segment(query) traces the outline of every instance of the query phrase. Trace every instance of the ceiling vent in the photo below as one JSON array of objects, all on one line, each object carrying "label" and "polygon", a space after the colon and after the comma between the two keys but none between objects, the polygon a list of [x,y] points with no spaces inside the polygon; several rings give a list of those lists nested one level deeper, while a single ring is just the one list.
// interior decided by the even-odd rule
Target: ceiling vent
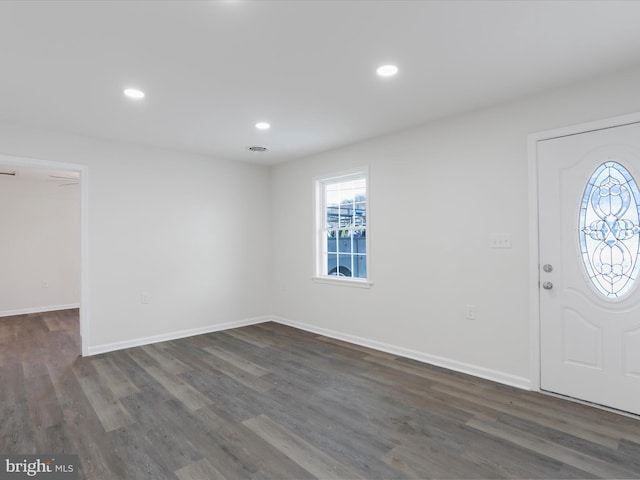
[{"label": "ceiling vent", "polygon": [[254,152],[263,152],[267,151],[267,148],[262,146],[252,146],[248,147],[248,150]]}]

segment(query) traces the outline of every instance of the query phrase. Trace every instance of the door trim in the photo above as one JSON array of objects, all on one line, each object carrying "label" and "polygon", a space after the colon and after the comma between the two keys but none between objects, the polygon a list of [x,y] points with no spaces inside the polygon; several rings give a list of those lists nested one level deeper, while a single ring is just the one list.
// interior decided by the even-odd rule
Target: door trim
[{"label": "door trim", "polygon": [[90,353],[88,343],[90,327],[89,322],[89,291],[88,246],[89,242],[88,225],[88,166],[80,164],[44,160],[0,154],[0,165],[22,167],[41,168],[55,170],[75,171],[80,173],[80,300],[79,323],[82,356],[86,356]]},{"label": "door trim", "polygon": [[539,257],[539,221],[538,198],[538,153],[537,144],[541,141],[616,127],[637,123],[640,123],[640,112],[626,115],[615,117],[533,133],[528,136],[529,222],[529,238],[530,242],[529,255],[529,326],[530,348],[530,388],[534,391],[541,391],[541,357],[540,318]]}]

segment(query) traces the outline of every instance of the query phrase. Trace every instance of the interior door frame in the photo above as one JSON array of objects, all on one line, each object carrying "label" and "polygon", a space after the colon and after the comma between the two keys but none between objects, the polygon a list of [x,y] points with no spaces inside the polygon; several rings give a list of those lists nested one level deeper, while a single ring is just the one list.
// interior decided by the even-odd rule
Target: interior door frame
[{"label": "interior door frame", "polygon": [[52,161],[0,154],[0,165],[5,166],[26,167],[53,170],[59,170],[79,172],[80,176],[80,296],[80,305],[79,326],[81,341],[81,353],[83,357],[89,355],[89,347],[88,342],[90,325],[89,320],[89,273],[88,250],[89,241],[88,224],[88,194],[89,190],[88,166],[81,164]]},{"label": "interior door frame", "polygon": [[541,141],[626,125],[640,123],[640,112],[621,116],[533,133],[528,136],[528,167],[529,189],[529,238],[530,242],[529,257],[529,299],[530,309],[529,313],[530,325],[530,388],[534,391],[541,391],[541,342],[540,333],[541,329],[540,306],[539,268],[540,262],[540,257],[538,193],[539,188],[538,171],[538,151],[537,144]]}]

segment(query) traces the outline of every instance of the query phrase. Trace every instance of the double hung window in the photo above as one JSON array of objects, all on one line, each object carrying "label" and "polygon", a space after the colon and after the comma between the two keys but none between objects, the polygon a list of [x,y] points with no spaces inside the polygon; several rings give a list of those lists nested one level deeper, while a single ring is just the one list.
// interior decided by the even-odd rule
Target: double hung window
[{"label": "double hung window", "polygon": [[344,175],[316,180],[316,278],[325,279],[344,280],[348,283],[360,282],[367,283],[368,277],[368,227],[367,216],[368,212],[367,181],[366,170]]}]

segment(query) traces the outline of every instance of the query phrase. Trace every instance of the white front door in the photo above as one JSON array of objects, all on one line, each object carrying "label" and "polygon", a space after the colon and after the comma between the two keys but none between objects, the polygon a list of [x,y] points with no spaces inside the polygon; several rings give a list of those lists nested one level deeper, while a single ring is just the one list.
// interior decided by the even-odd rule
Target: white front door
[{"label": "white front door", "polygon": [[537,142],[539,218],[541,389],[640,415],[640,280],[638,276],[640,240],[639,214],[640,194],[634,182],[640,181],[640,124],[636,123],[541,141]]}]

